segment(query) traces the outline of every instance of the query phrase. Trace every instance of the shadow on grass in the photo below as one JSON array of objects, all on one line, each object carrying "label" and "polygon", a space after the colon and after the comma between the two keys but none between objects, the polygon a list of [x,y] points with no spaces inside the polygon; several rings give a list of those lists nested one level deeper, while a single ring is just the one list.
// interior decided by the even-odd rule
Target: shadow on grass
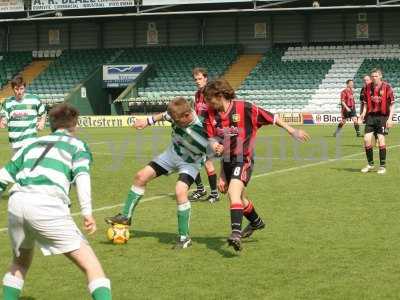
[{"label": "shadow on grass", "polygon": [[[227,248],[226,237],[192,237],[194,244],[204,244],[209,249],[215,251],[225,258],[230,258],[237,257],[237,255],[234,251]],[[132,232],[134,238],[139,238],[150,237],[157,238],[160,243],[171,245],[173,247],[178,236],[174,233],[162,232],[153,232],[136,230]],[[194,247],[197,245],[193,245]]]},{"label": "shadow on grass", "polygon": [[23,297],[19,298],[21,300],[36,300],[36,298],[28,296]]},{"label": "shadow on grass", "polygon": [[361,169],[359,168],[330,168],[337,171],[346,172],[357,173],[361,173]]}]

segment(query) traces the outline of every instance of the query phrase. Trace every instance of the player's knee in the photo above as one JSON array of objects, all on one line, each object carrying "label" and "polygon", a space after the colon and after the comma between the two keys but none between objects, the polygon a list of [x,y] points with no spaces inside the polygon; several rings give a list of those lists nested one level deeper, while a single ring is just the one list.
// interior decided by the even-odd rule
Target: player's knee
[{"label": "player's knee", "polygon": [[145,186],[149,179],[145,172],[144,171],[140,171],[135,175],[134,180],[134,184],[137,186]]},{"label": "player's knee", "polygon": [[180,202],[183,200],[187,200],[188,196],[188,192],[189,186],[185,183],[181,181],[178,181],[176,184],[175,191],[178,202]]}]

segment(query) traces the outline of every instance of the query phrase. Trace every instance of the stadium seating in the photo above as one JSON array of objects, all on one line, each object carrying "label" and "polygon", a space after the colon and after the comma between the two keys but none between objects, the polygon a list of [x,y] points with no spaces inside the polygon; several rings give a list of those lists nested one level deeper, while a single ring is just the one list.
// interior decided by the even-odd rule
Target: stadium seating
[{"label": "stadium seating", "polygon": [[[345,86],[345,80],[355,78],[357,96],[360,92],[362,76],[375,67],[383,68],[385,79],[395,87],[395,93],[399,94],[400,90],[397,86],[400,78],[397,71],[400,66],[400,45],[365,45],[336,45],[275,47],[268,51],[239,88],[237,95],[273,111],[290,112],[335,113],[339,110],[339,93]],[[105,63],[122,64],[137,64],[144,63],[153,65],[154,72],[138,89],[138,97],[128,97],[120,101],[128,101],[131,112],[149,112],[155,109],[162,110],[171,98],[179,95],[192,99],[196,89],[192,79],[191,69],[198,65],[208,69],[210,78],[222,75],[236,58],[239,52],[239,46],[234,45],[218,46],[151,47],[120,49],[65,50],[29,87],[29,91],[38,94],[47,104],[63,101],[72,88],[84,80],[98,66]],[[1,63],[0,79],[3,84],[32,59],[29,51],[4,54]]]},{"label": "stadium seating", "polygon": [[253,70],[239,89],[237,93],[238,97],[242,97],[248,101],[252,101],[265,108],[272,111],[288,112],[295,111],[301,111],[306,105],[328,71],[333,63],[331,59],[318,60],[312,59],[292,60],[285,57],[285,48],[274,48],[267,52],[260,62]]},{"label": "stadium seating", "polygon": [[62,102],[68,94],[72,88],[82,81],[97,67],[102,64],[110,62],[118,53],[118,51],[114,49],[89,49],[85,50],[74,50],[64,51],[61,56],[52,63],[48,68],[48,69],[39,75],[28,88],[30,92],[37,94],[44,102],[49,104],[53,103]]},{"label": "stadium seating", "polygon": [[362,78],[364,74],[368,74],[372,68],[379,67],[384,71],[384,79],[392,84],[397,95],[400,91],[397,87],[400,77],[398,73],[400,65],[400,50],[399,45],[372,45],[364,44],[361,45],[290,46],[286,49],[276,48],[269,50],[262,60],[256,67],[241,86],[237,93],[241,97],[259,104],[272,111],[289,112],[337,113],[339,109],[339,99],[341,90],[345,88],[345,80],[354,78],[356,85],[356,102],[360,101],[358,96],[362,86]]},{"label": "stadium seating", "polygon": [[399,66],[400,50],[399,45],[365,45],[346,45],[295,47],[289,48],[282,59],[291,61],[296,60],[320,60],[333,59],[334,63],[319,86],[317,91],[313,95],[307,106],[302,109],[306,111],[320,113],[324,113],[339,112],[340,92],[345,86],[346,79],[355,79],[356,85],[356,102],[360,101],[358,96],[362,86],[362,76],[369,73],[372,68],[378,67],[382,67],[384,71],[389,70],[385,78],[390,82],[396,81],[395,66]]},{"label": "stadium seating", "polygon": [[38,76],[29,87],[29,91],[36,94],[47,104],[62,102],[74,86],[81,82],[97,67],[102,64],[137,64],[144,63],[153,65],[155,72],[147,81],[145,86],[139,87],[139,97],[123,100],[129,101],[133,110],[137,108],[142,112],[144,104],[163,107],[173,97],[179,95],[192,98],[196,89],[192,78],[191,71],[194,66],[201,66],[207,68],[211,77],[221,75],[236,57],[239,51],[238,46],[225,45],[223,46],[210,46],[202,47],[198,46],[178,47],[151,47],[120,49],[104,49],[72,50],[66,51],[50,65],[48,69]]},{"label": "stadium seating", "polygon": [[205,46],[169,47],[139,48],[127,49],[117,58],[115,62],[120,64],[145,63],[152,63],[155,71],[154,75],[148,78],[146,85],[138,88],[138,97],[123,99],[123,101],[129,101],[132,111],[147,103],[154,103],[161,106],[165,105],[170,99],[176,96],[183,96],[192,99],[197,88],[193,82],[191,70],[195,67],[204,67],[208,69],[210,79],[222,75],[225,71],[238,55],[239,49],[237,45],[224,45],[222,46]]},{"label": "stadium seating", "polygon": [[10,80],[21,70],[32,61],[32,57],[30,52],[0,52],[0,89]]}]

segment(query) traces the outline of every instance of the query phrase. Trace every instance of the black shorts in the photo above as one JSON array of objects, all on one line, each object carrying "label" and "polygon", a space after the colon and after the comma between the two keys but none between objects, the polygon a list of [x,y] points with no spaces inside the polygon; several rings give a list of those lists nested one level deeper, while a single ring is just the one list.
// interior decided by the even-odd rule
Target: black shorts
[{"label": "black shorts", "polygon": [[[157,177],[164,175],[168,175],[169,174],[168,170],[165,169],[154,161],[152,161],[147,165],[150,166],[155,172]],[[192,176],[186,173],[179,173],[178,177],[178,181],[181,181],[185,183],[190,187],[196,179],[192,177]]]},{"label": "black shorts", "polygon": [[386,127],[386,123],[388,119],[388,116],[383,115],[379,114],[368,114],[365,120],[365,134],[373,132],[374,134],[378,134],[385,135],[388,133],[388,129]]},{"label": "black shorts", "polygon": [[355,108],[354,108],[349,111],[348,111],[344,109],[342,112],[342,117],[343,119],[347,119],[355,117],[357,117],[357,114]]},{"label": "black shorts", "polygon": [[223,162],[223,167],[224,173],[228,184],[228,186],[231,180],[232,179],[236,179],[241,180],[244,184],[246,187],[250,180],[254,164],[254,160],[252,159],[248,159],[244,158],[242,162]]}]

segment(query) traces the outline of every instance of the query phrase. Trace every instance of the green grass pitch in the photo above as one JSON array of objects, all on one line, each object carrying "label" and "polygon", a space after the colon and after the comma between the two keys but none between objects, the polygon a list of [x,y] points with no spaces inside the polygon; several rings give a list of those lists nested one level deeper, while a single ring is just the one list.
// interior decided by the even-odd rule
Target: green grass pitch
[{"label": "green grass pitch", "polygon": [[[316,126],[304,127],[312,136],[312,141],[304,145],[295,144],[281,129],[269,127],[259,130],[256,152],[257,156],[252,179],[247,191],[257,210],[269,226],[243,243],[245,249],[239,254],[228,248],[225,241],[230,231],[228,203],[225,196],[217,204],[197,203],[192,204],[191,233],[194,245],[186,250],[171,250],[176,237],[176,207],[173,195],[176,176],[163,177],[149,184],[144,198],[136,210],[131,238],[127,245],[117,246],[106,242],[104,217],[117,213],[131,184],[133,175],[168,144],[170,133],[168,128],[154,128],[138,131],[129,128],[109,129],[81,129],[79,135],[89,143],[94,156],[92,175],[94,207],[99,231],[88,238],[112,283],[113,298],[118,300],[151,299],[398,299],[400,292],[400,230],[399,171],[400,129],[393,128],[388,138],[388,172],[382,176],[375,173],[361,174],[360,170],[366,163],[361,138],[356,138],[352,126],[347,124],[340,139],[331,138],[334,126]],[[63,256],[44,257],[37,250],[34,261],[26,282],[22,299],[90,299],[83,274]],[[3,195],[0,205],[0,278],[9,265],[11,252],[7,232],[7,195]],[[3,129],[0,133],[1,148],[0,163],[5,163],[10,156],[6,133]],[[79,212],[79,207],[73,190],[73,213]],[[76,215],[75,219],[80,226],[81,218]],[[208,182],[203,170],[203,181]],[[378,152],[374,160],[378,165]]]}]

